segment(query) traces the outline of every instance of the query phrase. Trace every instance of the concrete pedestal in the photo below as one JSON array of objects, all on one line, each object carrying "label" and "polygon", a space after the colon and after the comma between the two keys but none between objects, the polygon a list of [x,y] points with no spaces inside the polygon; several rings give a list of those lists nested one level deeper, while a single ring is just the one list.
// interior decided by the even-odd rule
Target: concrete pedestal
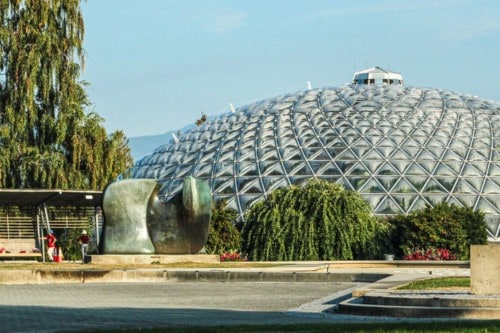
[{"label": "concrete pedestal", "polygon": [[482,295],[500,295],[500,243],[493,243],[486,245],[471,245],[471,256],[470,260],[471,270],[471,290],[473,294]]},{"label": "concrete pedestal", "polygon": [[151,264],[155,263],[162,264],[186,262],[201,263],[220,263],[220,255],[197,254],[177,255],[157,255],[153,254],[149,255],[114,255],[108,254],[106,255],[92,255],[90,262],[94,264]]}]

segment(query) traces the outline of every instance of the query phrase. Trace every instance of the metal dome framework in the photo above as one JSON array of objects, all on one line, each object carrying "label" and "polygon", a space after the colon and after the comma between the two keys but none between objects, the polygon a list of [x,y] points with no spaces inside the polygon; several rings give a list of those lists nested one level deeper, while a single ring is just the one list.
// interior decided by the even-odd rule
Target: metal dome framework
[{"label": "metal dome framework", "polygon": [[346,189],[358,191],[372,206],[376,215],[406,213],[441,201],[482,210],[488,218],[488,232],[491,240],[498,240],[500,233],[500,150],[499,141],[500,103],[438,89],[407,87],[400,85],[348,85],[339,87],[309,90],[268,99],[239,108],[233,113],[223,114],[179,136],[178,140],[157,148],[154,153],[137,162],[132,171],[133,178],[157,178],[162,185],[160,192],[168,198],[181,190],[183,177],[190,175],[208,180],[215,200],[226,199],[230,207],[237,209],[241,215],[250,204],[263,198],[274,189],[292,184],[298,184],[314,176],[342,184]]}]

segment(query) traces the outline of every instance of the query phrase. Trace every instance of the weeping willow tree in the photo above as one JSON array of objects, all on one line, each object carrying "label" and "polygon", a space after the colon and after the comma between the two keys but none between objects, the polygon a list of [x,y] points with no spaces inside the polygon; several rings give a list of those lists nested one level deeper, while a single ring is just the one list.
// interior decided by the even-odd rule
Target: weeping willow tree
[{"label": "weeping willow tree", "polygon": [[258,202],[250,208],[246,216],[246,221],[242,233],[242,252],[246,254],[250,260],[276,260],[280,261],[295,260],[344,260],[364,258],[371,253],[375,256],[373,241],[376,235],[377,221],[372,215],[371,209],[367,202],[356,192],[346,191],[342,186],[322,180],[312,179],[303,187],[295,185],[273,191],[266,200]]},{"label": "weeping willow tree", "polygon": [[84,24],[79,0],[1,0],[0,8],[0,187],[17,188],[53,188],[98,189],[131,166],[132,160],[125,136],[120,130],[108,136],[102,125],[103,119],[95,113],[86,111],[89,105],[84,83],[78,80],[84,65],[84,52],[83,48]]}]

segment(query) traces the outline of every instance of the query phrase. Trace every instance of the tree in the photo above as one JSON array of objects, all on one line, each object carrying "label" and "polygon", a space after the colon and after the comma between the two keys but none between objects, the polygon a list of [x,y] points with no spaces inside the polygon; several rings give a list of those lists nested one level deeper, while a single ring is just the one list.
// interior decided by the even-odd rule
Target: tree
[{"label": "tree", "polygon": [[225,200],[219,200],[213,205],[209,230],[209,234],[207,243],[205,247],[207,252],[211,254],[221,254],[228,252],[239,250],[241,237],[234,223],[238,216],[238,212],[233,209],[228,208]]},{"label": "tree", "polygon": [[358,193],[345,190],[342,186],[322,180],[312,179],[303,187],[295,185],[273,191],[268,198],[251,206],[246,216],[242,234],[242,251],[251,260],[329,260],[337,259],[346,260],[355,258],[360,259],[368,255],[376,256],[374,241],[376,235],[377,221],[373,216],[369,205]]},{"label": "tree", "polygon": [[102,125],[103,119],[93,112],[87,114],[85,110],[90,104],[84,88],[85,83],[77,81],[84,64],[84,52],[83,48],[84,26],[79,0],[5,0],[0,2],[0,186],[16,188],[60,188],[93,189],[100,188],[133,164],[126,139],[121,131],[108,136]]}]

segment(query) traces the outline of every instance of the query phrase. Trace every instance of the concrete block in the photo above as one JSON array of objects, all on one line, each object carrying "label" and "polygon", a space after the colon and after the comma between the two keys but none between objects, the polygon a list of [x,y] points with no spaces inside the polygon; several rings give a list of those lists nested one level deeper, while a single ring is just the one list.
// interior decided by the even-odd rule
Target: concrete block
[{"label": "concrete block", "polygon": [[487,245],[471,245],[471,252],[470,265],[471,267],[471,290],[473,294],[484,295],[500,295],[500,243],[491,243]]},{"label": "concrete block", "polygon": [[38,283],[39,278],[37,272],[33,270],[19,270],[13,269],[15,270],[0,270],[0,285],[27,284]]}]

